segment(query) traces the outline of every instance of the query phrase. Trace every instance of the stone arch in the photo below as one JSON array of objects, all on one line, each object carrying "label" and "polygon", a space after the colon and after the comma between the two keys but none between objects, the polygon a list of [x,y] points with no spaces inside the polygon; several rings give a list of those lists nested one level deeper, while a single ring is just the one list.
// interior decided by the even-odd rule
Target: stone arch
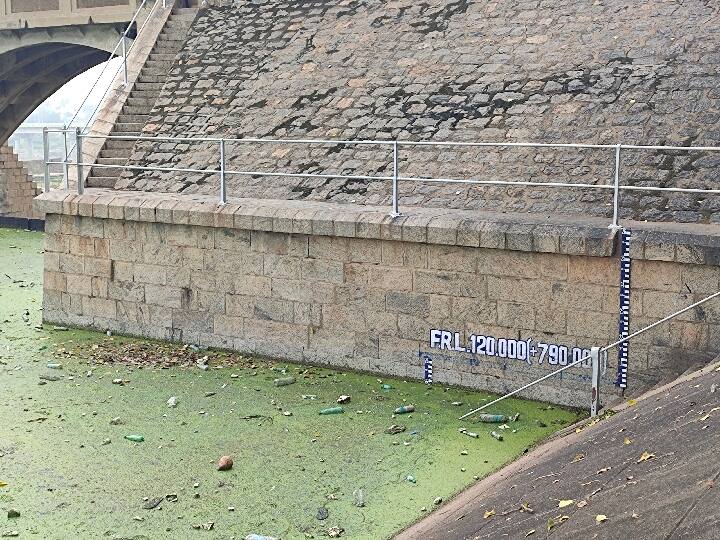
[{"label": "stone arch", "polygon": [[73,78],[94,66],[108,60],[124,29],[122,24],[92,24],[54,28],[11,30],[0,31],[0,143],[6,141],[10,135],[40,104]]}]

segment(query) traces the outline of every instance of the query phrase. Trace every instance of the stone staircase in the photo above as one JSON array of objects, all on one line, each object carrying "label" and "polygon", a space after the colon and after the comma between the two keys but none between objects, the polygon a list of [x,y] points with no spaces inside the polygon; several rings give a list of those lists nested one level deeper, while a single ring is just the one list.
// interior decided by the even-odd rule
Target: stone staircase
[{"label": "stone staircase", "polygon": [[[176,56],[185,41],[189,29],[197,13],[197,8],[175,8],[168,19],[124,104],[110,135],[123,136],[132,136],[141,135],[142,130],[149,118],[151,111]],[[92,167],[86,181],[87,187],[106,188],[113,188],[130,156],[135,140],[126,140],[108,139],[103,146],[96,161],[99,165],[117,165],[117,167]]]},{"label": "stone staircase", "polygon": [[0,147],[0,216],[9,216],[25,218],[38,218],[43,216],[34,211],[32,202],[34,197],[43,192],[34,182],[27,169],[9,145],[3,143]]}]

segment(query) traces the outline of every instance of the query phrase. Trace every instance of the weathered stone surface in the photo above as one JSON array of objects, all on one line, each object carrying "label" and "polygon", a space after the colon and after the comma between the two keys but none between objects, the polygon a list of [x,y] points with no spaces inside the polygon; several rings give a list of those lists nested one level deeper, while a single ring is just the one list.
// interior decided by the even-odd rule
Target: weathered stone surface
[{"label": "weathered stone surface", "polygon": [[[277,223],[280,231],[58,215],[65,208],[65,196],[59,192],[42,195],[37,202],[48,213],[44,315],[47,321],[230,348],[250,353],[420,378],[423,354],[432,353],[438,381],[506,392],[558,366],[561,359],[549,357],[542,363],[430,347],[431,330],[457,331],[461,344],[467,346],[471,335],[566,345],[581,350],[615,340],[618,319],[618,260],[610,248],[601,258],[579,248],[571,254],[527,250],[533,243],[515,248],[447,245],[439,222],[437,243],[384,239],[379,229],[372,238],[289,233],[287,223]],[[630,347],[630,383],[634,389],[715,355],[720,345],[720,309],[710,304],[638,337]],[[717,290],[720,278],[717,265],[686,263],[683,249],[673,253],[677,260],[656,260],[653,252],[633,260],[631,331],[641,328]],[[588,368],[574,368],[527,395],[581,406],[587,405]],[[663,242],[695,251],[703,258],[717,248],[717,235],[695,236],[679,230],[640,228],[638,242],[653,243],[659,237]],[[296,230],[295,221],[320,223],[335,221],[334,213],[343,205],[327,203],[327,218],[314,215],[292,217],[289,230]],[[594,230],[558,225],[554,234],[559,246],[567,238],[563,230],[591,238]],[[74,198],[76,204],[68,209],[79,213],[81,203],[92,207],[109,204],[93,193]],[[189,212],[211,216],[225,209],[209,210],[207,202],[197,195]],[[611,354],[602,381],[611,392],[616,362]],[[249,214],[257,218],[259,206],[234,208],[233,224]],[[535,224],[505,221],[506,232],[515,229],[532,235]],[[133,209],[144,203],[119,193],[112,203]],[[288,211],[300,202],[280,201],[269,212]],[[129,236],[143,238],[135,249]],[[420,213],[415,221],[433,221]],[[373,208],[363,210],[374,219]]]},{"label": "weathered stone surface", "polygon": [[[238,2],[213,0],[201,11],[169,75],[146,128],[148,134],[232,137],[359,139],[414,141],[559,142],[696,145],[719,145],[720,137],[714,126],[720,114],[718,79],[719,15],[709,3],[668,0],[632,6],[616,0],[588,4],[565,0],[548,5],[515,0],[493,3],[471,0],[414,2],[265,0]],[[612,184],[614,174],[614,149],[435,147],[400,144],[401,176]],[[612,190],[432,184],[400,181],[401,205],[608,217],[612,211]],[[227,143],[228,170],[388,176],[392,173],[392,145],[300,145]],[[390,181],[372,180],[229,175],[229,194],[247,197],[324,200],[371,205],[390,203]],[[717,154],[706,152],[624,150],[622,156],[621,182],[649,186],[712,188],[720,180]],[[622,218],[655,221],[720,222],[717,196],[632,191],[621,195]],[[144,141],[136,144],[131,163],[217,170],[218,143],[155,143]],[[126,172],[117,188],[190,193],[218,193],[219,178],[215,173]],[[508,243],[528,241],[526,236],[510,236]],[[464,244],[477,241],[463,233]]]}]

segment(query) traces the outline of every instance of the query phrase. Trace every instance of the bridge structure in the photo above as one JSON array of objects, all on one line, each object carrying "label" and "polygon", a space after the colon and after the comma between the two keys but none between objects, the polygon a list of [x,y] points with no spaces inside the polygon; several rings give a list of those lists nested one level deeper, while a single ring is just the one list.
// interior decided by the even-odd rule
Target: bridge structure
[{"label": "bridge structure", "polygon": [[[679,312],[720,289],[720,196],[717,74],[719,13],[709,5],[668,0],[632,11],[618,0],[595,4],[589,12],[568,0],[552,8],[515,0],[497,4],[475,1],[332,2],[212,0],[198,12],[167,14],[134,62],[127,84],[115,85],[95,124],[79,134],[80,144],[65,161],[80,181],[36,198],[36,209],[46,215],[47,249],[43,314],[47,321],[236,350],[293,361],[338,366],[467,386],[504,393],[523,385],[523,396],[580,406],[588,404],[591,368],[584,360],[589,352],[658,322],[672,312],[679,315],[602,359],[602,396],[640,390],[715,356],[720,348],[720,311],[712,302]],[[586,32],[588,25],[613,32]]]}]

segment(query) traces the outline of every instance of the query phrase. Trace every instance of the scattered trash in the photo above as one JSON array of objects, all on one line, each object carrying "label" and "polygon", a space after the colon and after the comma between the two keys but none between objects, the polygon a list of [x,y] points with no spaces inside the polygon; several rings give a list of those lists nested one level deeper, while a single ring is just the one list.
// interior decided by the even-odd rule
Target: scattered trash
[{"label": "scattered trash", "polygon": [[119,385],[123,385],[124,383],[123,379],[119,378],[117,378],[112,380],[112,384]]},{"label": "scattered trash", "polygon": [[107,438],[102,441],[101,445],[106,445],[111,444],[111,439]]},{"label": "scattered trash", "polygon": [[314,400],[318,397],[315,395],[310,395],[302,394],[301,397],[305,400]]},{"label": "scattered trash", "polygon": [[563,508],[571,505],[574,504],[575,501],[570,499],[571,500],[560,500],[558,504],[558,508]]},{"label": "scattered trash", "polygon": [[279,540],[275,537],[273,537],[262,535],[260,535],[252,533],[247,535],[244,540]]},{"label": "scattered trash", "polygon": [[217,471],[227,471],[232,469],[234,463],[232,458],[229,456],[222,456],[218,462]]},{"label": "scattered trash", "polygon": [[319,507],[317,512],[316,514],[316,518],[321,521],[326,519],[329,517],[329,513],[327,509],[324,507]]},{"label": "scattered trash", "polygon": [[487,519],[495,515],[496,513],[494,509],[492,509],[484,512],[484,519]]},{"label": "scattered trash", "polygon": [[595,516],[596,523],[601,523],[607,520],[607,516],[602,514],[599,514]]},{"label": "scattered trash", "polygon": [[64,366],[60,363],[48,363],[47,366],[48,369],[62,369],[63,367]]},{"label": "scattered trash", "polygon": [[319,414],[324,415],[339,414],[344,412],[344,409],[340,406],[337,406],[333,407],[327,408],[320,410]]},{"label": "scattered trash", "polygon": [[385,430],[386,433],[391,434],[396,434],[404,432],[407,428],[405,426],[397,425],[394,424]]},{"label": "scattered trash", "polygon": [[216,395],[216,392],[215,392],[210,391],[205,393],[205,397],[211,397]]},{"label": "scattered trash", "polygon": [[8,530],[10,531],[5,531],[0,534],[0,537],[6,538],[13,537],[18,537],[20,533],[18,532],[20,531],[12,530]]},{"label": "scattered trash", "polygon": [[205,530],[210,531],[208,530],[213,530],[214,526],[214,522],[206,522],[208,523],[204,523],[192,525],[192,528],[198,530]]},{"label": "scattered trash", "polygon": [[21,515],[19,511],[13,508],[9,508],[7,512],[7,518],[10,519],[18,518]]},{"label": "scattered trash", "polygon": [[40,375],[39,378],[43,381],[48,381],[53,382],[62,380],[61,379],[61,377],[53,375]]},{"label": "scattered trash", "polygon": [[443,499],[440,497],[436,497],[433,502],[433,504],[437,506],[438,505],[442,503]]},{"label": "scattered trash", "polygon": [[178,501],[178,495],[174,493],[170,493],[172,494],[166,494],[165,496],[165,500],[167,500],[169,502],[173,502],[173,503]]},{"label": "scattered trash", "polygon": [[124,423],[120,417],[116,417],[110,420],[110,425],[120,425]]},{"label": "scattered trash", "polygon": [[381,386],[380,386],[382,390],[390,390],[395,388],[392,385],[388,384],[381,384]]},{"label": "scattered trash", "polygon": [[337,399],[337,403],[344,404],[348,403],[351,401],[351,397],[348,395],[342,395]]},{"label": "scattered trash", "polygon": [[143,435],[135,434],[131,434],[129,435],[125,435],[124,438],[130,441],[135,442],[142,442],[144,441],[144,437]]},{"label": "scattered trash", "polygon": [[354,505],[357,507],[364,507],[365,505],[365,499],[364,490],[362,489],[357,489],[353,491],[353,497]]},{"label": "scattered trash", "polygon": [[416,478],[414,476],[410,475],[409,474],[406,478],[406,481],[410,483],[416,484],[417,482]]},{"label": "scattered trash", "polygon": [[396,414],[400,414],[411,413],[415,411],[415,409],[413,405],[404,405],[406,406],[401,406],[395,409],[394,412]]},{"label": "scattered trash", "polygon": [[274,385],[278,387],[290,385],[295,383],[296,379],[293,377],[286,377],[284,378],[278,378],[273,381]]},{"label": "scattered trash", "polygon": [[493,431],[490,433],[492,437],[499,441],[503,441],[503,436],[495,431]]},{"label": "scattered trash", "polygon": [[495,414],[481,414],[477,417],[479,421],[485,423],[503,423],[513,421],[517,421],[519,417],[519,412],[516,415],[510,416]]},{"label": "scattered trash", "polygon": [[642,463],[640,462],[646,461],[655,457],[655,455],[656,454],[645,451],[646,452],[643,452],[639,459],[638,458],[637,463]]},{"label": "scattered trash", "polygon": [[149,500],[143,505],[143,509],[147,510],[151,510],[157,507],[163,502],[164,498],[162,497],[157,497]]},{"label": "scattered trash", "polygon": [[284,411],[283,414],[284,416],[288,417],[292,416],[292,412],[290,411]]},{"label": "scattered trash", "polygon": [[479,436],[477,433],[468,431],[466,428],[459,428],[459,432],[473,438],[479,438]]},{"label": "scattered trash", "polygon": [[170,408],[176,408],[179,402],[179,398],[176,396],[171,396],[167,401],[167,406]]},{"label": "scattered trash", "polygon": [[343,534],[344,530],[343,528],[336,526],[335,526],[328,529],[328,536],[332,538],[337,538],[341,536]]},{"label": "scattered trash", "polygon": [[463,404],[463,402],[457,401],[451,403],[452,406],[462,406]]}]

